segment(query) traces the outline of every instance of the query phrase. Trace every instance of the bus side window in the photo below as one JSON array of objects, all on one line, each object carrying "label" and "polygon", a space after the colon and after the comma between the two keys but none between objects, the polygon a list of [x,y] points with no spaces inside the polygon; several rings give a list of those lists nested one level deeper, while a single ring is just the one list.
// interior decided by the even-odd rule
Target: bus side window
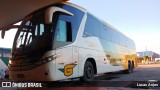
[{"label": "bus side window", "polygon": [[56,37],[56,41],[68,42],[72,42],[72,31],[71,22],[68,22],[63,20],[59,20],[58,22],[57,33]]}]

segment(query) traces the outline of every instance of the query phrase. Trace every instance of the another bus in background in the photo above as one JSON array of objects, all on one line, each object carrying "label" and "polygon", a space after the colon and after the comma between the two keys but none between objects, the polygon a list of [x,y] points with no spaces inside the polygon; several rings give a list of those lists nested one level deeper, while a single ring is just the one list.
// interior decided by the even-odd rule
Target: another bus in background
[{"label": "another bus in background", "polygon": [[0,79],[3,79],[8,77],[8,67],[9,59],[11,56],[11,49],[9,48],[0,48]]}]

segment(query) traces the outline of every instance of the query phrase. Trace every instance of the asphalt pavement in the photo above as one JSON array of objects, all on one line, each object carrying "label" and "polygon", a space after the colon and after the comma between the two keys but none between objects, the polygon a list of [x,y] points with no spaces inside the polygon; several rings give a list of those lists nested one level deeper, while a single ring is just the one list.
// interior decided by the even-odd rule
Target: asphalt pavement
[{"label": "asphalt pavement", "polygon": [[141,90],[152,89],[160,90],[160,64],[148,64],[146,65],[139,65],[138,68],[134,69],[134,72],[130,74],[124,74],[121,72],[108,73],[106,74],[98,75],[95,77],[95,81],[94,81],[87,83],[83,83],[78,80],[78,79],[70,81],[64,81],[53,83],[52,82],[48,84],[41,88],[0,88],[0,90],[35,90],[138,90],[136,89]]}]

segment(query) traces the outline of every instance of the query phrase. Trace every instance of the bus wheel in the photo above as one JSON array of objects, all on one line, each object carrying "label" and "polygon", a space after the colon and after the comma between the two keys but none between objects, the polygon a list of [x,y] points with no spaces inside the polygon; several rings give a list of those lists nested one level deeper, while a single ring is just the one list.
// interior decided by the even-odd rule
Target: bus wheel
[{"label": "bus wheel", "polygon": [[123,71],[123,73],[128,74],[132,73],[133,72],[133,68],[131,63],[129,61],[128,63],[128,69]]},{"label": "bus wheel", "polygon": [[80,78],[81,81],[85,82],[89,81],[93,81],[94,79],[94,68],[91,62],[90,61],[86,61],[84,68],[84,73],[83,77]]},{"label": "bus wheel", "polygon": [[132,72],[133,72],[135,67],[134,66],[134,62],[132,62]]}]

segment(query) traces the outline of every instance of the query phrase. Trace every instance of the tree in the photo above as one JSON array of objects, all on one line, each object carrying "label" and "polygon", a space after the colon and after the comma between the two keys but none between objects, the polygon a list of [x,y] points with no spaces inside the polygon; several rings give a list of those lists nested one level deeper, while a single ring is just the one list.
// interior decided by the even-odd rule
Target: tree
[{"label": "tree", "polygon": [[143,58],[146,62],[146,59],[150,58],[147,56],[143,56]]}]

